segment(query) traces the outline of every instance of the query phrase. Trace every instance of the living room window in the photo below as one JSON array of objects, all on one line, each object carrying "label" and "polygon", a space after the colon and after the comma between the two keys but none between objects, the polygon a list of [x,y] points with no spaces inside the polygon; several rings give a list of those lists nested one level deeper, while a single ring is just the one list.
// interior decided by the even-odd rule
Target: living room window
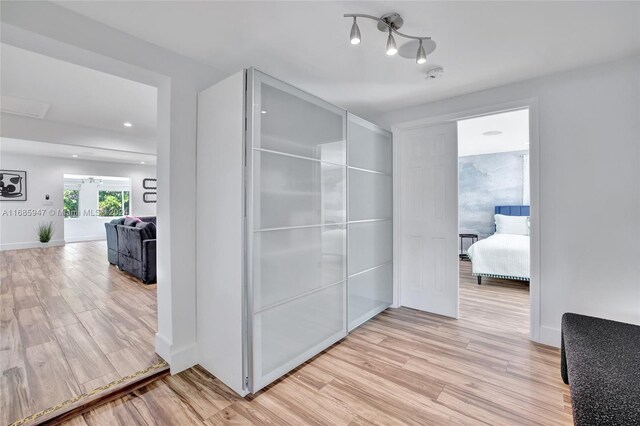
[{"label": "living room window", "polygon": [[64,219],[73,218],[78,218],[79,214],[80,202],[79,204],[80,191],[79,187],[69,187],[65,186],[63,195],[64,213]]},{"label": "living room window", "polygon": [[122,216],[130,215],[130,190],[98,190],[98,203],[99,215],[103,217]]}]

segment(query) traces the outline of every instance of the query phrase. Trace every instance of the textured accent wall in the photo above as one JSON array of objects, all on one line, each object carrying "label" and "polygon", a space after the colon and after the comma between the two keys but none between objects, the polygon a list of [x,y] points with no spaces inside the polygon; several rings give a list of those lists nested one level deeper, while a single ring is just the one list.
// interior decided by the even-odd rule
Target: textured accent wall
[{"label": "textured accent wall", "polygon": [[494,233],[494,205],[517,205],[528,203],[528,199],[523,202],[524,176],[524,162],[529,151],[489,154],[463,157],[459,157],[459,233],[473,233],[478,234],[480,238],[485,238]]}]

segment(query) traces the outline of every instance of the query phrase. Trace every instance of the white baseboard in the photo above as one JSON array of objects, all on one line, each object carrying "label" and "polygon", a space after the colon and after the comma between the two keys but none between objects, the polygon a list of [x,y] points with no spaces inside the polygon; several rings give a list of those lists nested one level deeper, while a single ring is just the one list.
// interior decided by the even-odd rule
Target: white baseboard
[{"label": "white baseboard", "polygon": [[[38,248],[42,248],[42,244],[39,242],[27,242],[23,243],[12,243],[0,244],[0,251],[13,250],[29,249]],[[65,245],[65,240],[53,240],[48,243],[48,247],[57,246],[61,246]]]},{"label": "white baseboard", "polygon": [[65,238],[66,243],[82,242],[107,240],[106,239],[105,235],[92,235],[94,236],[89,236],[73,237]]},{"label": "white baseboard", "polygon": [[540,326],[540,343],[547,345],[556,347],[560,348],[561,338],[561,330],[559,329],[547,326]]},{"label": "white baseboard", "polygon": [[197,364],[197,347],[196,342],[183,348],[174,349],[172,343],[163,336],[156,332],[155,344],[156,348],[156,353],[162,357],[170,366],[171,374],[176,374],[194,366]]}]

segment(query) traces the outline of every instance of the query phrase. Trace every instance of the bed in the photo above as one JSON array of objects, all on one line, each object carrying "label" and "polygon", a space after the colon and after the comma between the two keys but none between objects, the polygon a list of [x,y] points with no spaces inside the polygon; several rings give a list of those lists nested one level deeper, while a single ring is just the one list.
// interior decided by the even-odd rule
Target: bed
[{"label": "bed", "polygon": [[[482,284],[482,277],[488,277],[526,281],[530,280],[530,238],[528,234],[528,221],[527,219],[526,232],[520,231],[516,233],[505,233],[502,229],[496,228],[496,233],[489,237],[473,244],[467,251],[472,264],[472,274],[477,277],[478,284]],[[495,206],[495,215],[526,217],[530,216],[530,206]]]}]

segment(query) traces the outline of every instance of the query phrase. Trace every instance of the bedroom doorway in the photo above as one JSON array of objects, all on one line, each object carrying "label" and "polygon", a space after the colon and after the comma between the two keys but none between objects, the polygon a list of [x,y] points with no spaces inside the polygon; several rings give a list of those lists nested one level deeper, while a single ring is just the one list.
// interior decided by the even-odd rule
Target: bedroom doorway
[{"label": "bedroom doorway", "polygon": [[[537,97],[490,104],[470,109],[456,111],[393,125],[394,189],[394,307],[404,306],[430,313],[486,325],[499,322],[500,318],[482,309],[484,304],[514,302],[491,297],[491,292],[501,288],[487,282],[490,278],[483,278],[479,286],[472,270],[472,262],[460,262],[460,227],[458,221],[458,159],[458,123],[475,118],[493,116],[503,113],[518,111],[528,115],[529,156],[528,169],[529,179],[530,285],[515,309],[504,308],[504,325],[508,324],[515,311],[520,315],[519,326],[524,333],[512,334],[515,328],[497,328],[519,340],[524,339],[539,342],[548,335],[548,330],[540,325],[540,271],[539,146],[539,118]],[[472,294],[482,292],[484,299],[460,293],[460,281],[466,281]],[[492,134],[482,136],[490,139]]]},{"label": "bedroom doorway", "polygon": [[[530,252],[530,225],[529,118],[530,112],[528,108],[524,108],[457,120],[458,162],[458,227],[459,249],[459,298],[461,318],[489,322],[490,326],[529,334],[529,289],[531,257]],[[485,312],[489,305],[493,311],[490,319]],[[495,314],[497,308],[500,315]]]}]

